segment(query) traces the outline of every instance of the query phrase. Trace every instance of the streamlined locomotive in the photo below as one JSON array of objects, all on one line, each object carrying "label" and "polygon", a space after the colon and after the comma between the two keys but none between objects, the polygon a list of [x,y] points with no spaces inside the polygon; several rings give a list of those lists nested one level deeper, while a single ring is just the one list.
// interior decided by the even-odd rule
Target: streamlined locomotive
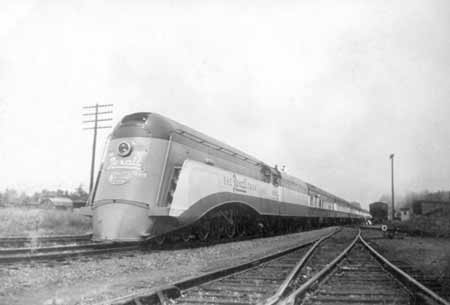
[{"label": "streamlined locomotive", "polygon": [[230,237],[256,230],[277,230],[295,227],[296,229],[316,224],[335,224],[357,222],[370,216],[366,211],[317,187],[289,175],[245,153],[156,113],[135,113],[126,116],[119,122],[108,139],[103,159],[90,200],[93,218],[94,239],[99,240],[126,241],[137,241],[178,231],[185,238],[195,237],[204,240],[213,235],[225,234]]}]

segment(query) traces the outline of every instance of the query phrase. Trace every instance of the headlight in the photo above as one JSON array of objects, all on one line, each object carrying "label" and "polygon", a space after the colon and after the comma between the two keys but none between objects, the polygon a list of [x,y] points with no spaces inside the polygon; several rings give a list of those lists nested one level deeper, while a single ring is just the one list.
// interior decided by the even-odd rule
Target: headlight
[{"label": "headlight", "polygon": [[130,143],[126,142],[121,142],[118,146],[118,154],[123,157],[129,156],[132,150],[132,147]]}]

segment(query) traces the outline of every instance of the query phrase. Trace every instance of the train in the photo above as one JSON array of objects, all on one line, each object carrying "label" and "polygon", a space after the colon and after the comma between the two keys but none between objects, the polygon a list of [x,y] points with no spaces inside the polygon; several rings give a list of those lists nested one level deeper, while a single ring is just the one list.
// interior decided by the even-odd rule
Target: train
[{"label": "train", "polygon": [[161,240],[173,233],[186,240],[194,238],[204,240],[225,236],[230,238],[258,232],[275,232],[305,229],[309,227],[360,222],[370,217],[368,212],[318,187],[290,175],[274,166],[269,165],[241,151],[157,113],[140,112],[124,116],[109,135],[95,183],[89,199],[93,226],[93,236],[95,240],[125,242],[130,241]]},{"label": "train", "polygon": [[377,224],[386,222],[388,219],[388,204],[383,202],[374,202],[369,205],[369,210],[372,217],[373,223]]}]

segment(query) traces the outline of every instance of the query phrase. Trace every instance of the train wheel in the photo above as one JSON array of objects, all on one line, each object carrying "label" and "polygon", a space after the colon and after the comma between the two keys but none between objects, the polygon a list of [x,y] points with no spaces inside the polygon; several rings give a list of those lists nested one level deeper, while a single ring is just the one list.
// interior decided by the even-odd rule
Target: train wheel
[{"label": "train wheel", "polygon": [[265,231],[265,226],[263,222],[259,221],[258,221],[256,225],[257,233],[258,236],[263,236]]},{"label": "train wheel", "polygon": [[242,237],[246,235],[247,234],[245,226],[245,224],[241,221],[237,223],[236,235],[239,237]]},{"label": "train wheel", "polygon": [[162,245],[163,245],[166,239],[166,235],[160,235],[156,237],[154,238],[156,239],[154,239],[156,243],[157,244],[161,246]]},{"label": "train wheel", "polygon": [[208,240],[211,234],[209,222],[208,224],[202,225],[197,228],[195,234],[200,241],[204,241],[203,242]]},{"label": "train wheel", "polygon": [[191,238],[191,233],[188,229],[188,231],[181,232],[180,237],[181,235],[181,239],[185,242],[189,242]]},{"label": "train wheel", "polygon": [[236,225],[234,224],[227,224],[224,229],[224,232],[226,236],[227,237],[231,239],[231,238],[235,237],[236,233]]},{"label": "train wheel", "polygon": [[237,229],[236,226],[237,220],[236,211],[232,208],[231,208],[224,210],[220,211],[221,219],[220,223],[221,223],[219,232],[220,231],[219,235],[223,235],[228,238],[231,239],[235,237]]}]

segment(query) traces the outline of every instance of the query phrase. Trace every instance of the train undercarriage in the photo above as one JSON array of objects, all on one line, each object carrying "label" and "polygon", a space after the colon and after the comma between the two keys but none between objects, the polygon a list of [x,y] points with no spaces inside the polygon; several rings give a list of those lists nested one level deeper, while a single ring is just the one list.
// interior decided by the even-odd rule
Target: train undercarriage
[{"label": "train undercarriage", "polygon": [[173,241],[193,241],[208,242],[222,240],[229,240],[253,237],[270,236],[306,231],[323,227],[335,225],[350,225],[359,223],[363,220],[356,218],[296,217],[284,217],[276,215],[261,215],[247,206],[239,204],[227,204],[210,211],[194,222],[181,226],[176,229],[169,232],[148,237],[148,241],[161,245],[166,242]]}]

